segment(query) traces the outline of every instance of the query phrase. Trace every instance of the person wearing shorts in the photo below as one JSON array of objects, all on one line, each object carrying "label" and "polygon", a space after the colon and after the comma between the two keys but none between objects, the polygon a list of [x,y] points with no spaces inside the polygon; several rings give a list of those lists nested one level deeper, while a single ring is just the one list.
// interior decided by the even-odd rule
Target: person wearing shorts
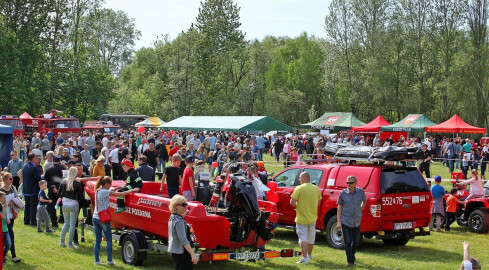
[{"label": "person wearing shorts", "polygon": [[291,196],[290,204],[296,208],[296,216],[295,220],[296,224],[296,229],[302,253],[302,258],[296,263],[301,264],[308,264],[308,261],[312,259],[312,252],[315,240],[316,231],[315,226],[317,218],[318,205],[322,197],[318,187],[310,183],[310,175],[306,171],[300,174],[300,185],[294,189],[294,191]]}]

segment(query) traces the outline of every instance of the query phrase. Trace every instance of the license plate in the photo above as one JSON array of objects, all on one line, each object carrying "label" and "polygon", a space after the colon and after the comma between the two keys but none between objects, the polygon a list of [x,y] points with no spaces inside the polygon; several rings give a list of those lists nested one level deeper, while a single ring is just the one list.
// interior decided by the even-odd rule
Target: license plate
[{"label": "license plate", "polygon": [[394,229],[396,230],[407,229],[411,229],[412,227],[412,222],[405,222],[401,223],[394,223]]},{"label": "license plate", "polygon": [[258,252],[247,252],[245,253],[236,253],[236,260],[240,260],[255,259],[259,259],[260,257],[260,253]]}]

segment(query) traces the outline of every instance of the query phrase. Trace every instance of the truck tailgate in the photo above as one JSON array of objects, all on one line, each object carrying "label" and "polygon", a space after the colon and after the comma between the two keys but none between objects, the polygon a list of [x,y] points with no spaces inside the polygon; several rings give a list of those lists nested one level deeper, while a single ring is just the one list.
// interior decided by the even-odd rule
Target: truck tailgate
[{"label": "truck tailgate", "polygon": [[431,215],[432,200],[430,192],[426,192],[422,193],[406,193],[384,194],[381,197],[382,202],[381,211],[381,215],[382,225],[384,230],[392,230],[409,229],[423,227],[428,225]]}]

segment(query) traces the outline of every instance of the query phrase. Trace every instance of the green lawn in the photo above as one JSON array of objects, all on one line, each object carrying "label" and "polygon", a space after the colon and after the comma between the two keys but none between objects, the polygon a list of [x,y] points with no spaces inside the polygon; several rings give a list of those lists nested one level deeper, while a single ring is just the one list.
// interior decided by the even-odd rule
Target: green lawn
[{"label": "green lawn", "polygon": [[[357,254],[357,269],[457,269],[462,259],[462,241],[467,240],[471,242],[471,254],[480,259],[483,266],[489,262],[489,255],[487,251],[487,244],[489,240],[489,235],[482,235],[470,233],[467,228],[458,227],[455,223],[451,232],[434,233],[430,236],[420,237],[410,241],[405,247],[392,247],[384,246],[382,242],[372,239],[365,239]],[[58,246],[60,228],[53,234],[37,233],[37,228],[30,226],[23,226],[21,214],[14,228],[16,235],[16,245],[17,253],[22,262],[15,265],[9,260],[7,268],[28,269],[93,269],[93,250],[94,236],[89,232],[86,236],[87,242],[80,244],[79,248],[72,250]],[[314,258],[309,265],[300,267],[296,264],[297,258],[278,258],[256,263],[227,262],[201,263],[195,269],[329,269],[341,269],[346,267],[346,256],[343,250],[335,250],[328,247],[323,233],[318,233],[316,246],[313,253]],[[115,243],[114,248],[114,257],[117,269],[171,269],[172,265],[171,255],[166,254],[150,253],[143,267],[131,267],[122,263],[119,247]],[[275,237],[267,247],[272,249],[293,248],[298,249],[297,237],[292,230],[278,229]],[[106,262],[105,251],[105,243],[102,243],[102,261]]]},{"label": "green lawn", "polygon": [[[462,241],[466,240],[471,242],[471,254],[480,259],[483,266],[489,263],[489,254],[487,250],[489,234],[482,235],[470,233],[467,227],[459,227],[455,223],[451,232],[434,233],[430,236],[420,237],[410,241],[405,247],[392,247],[384,246],[382,242],[374,239],[365,239],[357,254],[357,265],[355,269],[457,269],[462,259]],[[23,213],[21,213],[14,227],[17,253],[22,262],[14,265],[10,260],[6,268],[27,269],[93,269],[93,249],[94,237],[89,231],[86,235],[87,242],[83,243],[75,250],[58,247],[60,228],[53,234],[38,233],[35,227],[23,225]],[[317,234],[317,244],[314,250],[314,259],[307,265],[297,266],[297,258],[279,258],[253,263],[231,262],[199,263],[196,269],[317,269],[341,269],[346,268],[346,256],[344,250],[335,250],[328,247],[323,232]],[[150,253],[143,267],[131,267],[122,263],[119,247],[114,243],[114,258],[117,264],[114,268],[121,269],[172,269],[172,261],[171,256],[165,253]],[[272,249],[294,248],[298,250],[297,237],[293,230],[277,229],[275,238],[266,247]],[[437,163],[432,166],[434,173],[441,174],[443,178],[448,178],[448,170]],[[279,172],[281,167],[267,166],[269,172]],[[106,263],[105,250],[105,243],[102,243],[102,261]],[[100,268],[109,268],[107,265]]]}]

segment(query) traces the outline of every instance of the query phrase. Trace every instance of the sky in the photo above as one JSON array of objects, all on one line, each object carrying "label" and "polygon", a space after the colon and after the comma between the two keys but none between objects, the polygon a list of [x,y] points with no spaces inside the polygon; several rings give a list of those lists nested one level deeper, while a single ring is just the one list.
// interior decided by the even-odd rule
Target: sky
[{"label": "sky", "polygon": [[[241,8],[240,13],[241,29],[245,34],[246,40],[262,39],[267,35],[296,37],[304,32],[317,37],[325,38],[324,21],[331,0],[233,0]],[[173,40],[180,33],[187,30],[195,20],[200,6],[200,0],[106,0],[105,7],[126,12],[131,17],[135,19],[136,28],[141,31],[141,37],[136,43],[135,49],[152,46],[154,40],[166,34]]]}]

